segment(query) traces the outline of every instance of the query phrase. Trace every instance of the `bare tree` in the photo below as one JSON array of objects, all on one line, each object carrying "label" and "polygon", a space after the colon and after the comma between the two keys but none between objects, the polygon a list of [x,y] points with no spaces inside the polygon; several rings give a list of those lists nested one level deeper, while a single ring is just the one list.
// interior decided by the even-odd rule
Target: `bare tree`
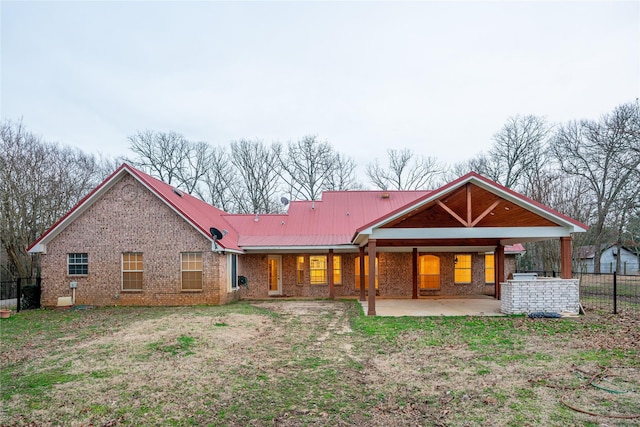
[{"label": "bare tree", "polygon": [[230,189],[237,207],[237,212],[248,213],[274,213],[280,211],[280,205],[277,197],[281,186],[279,178],[281,172],[276,150],[272,147],[268,147],[261,141],[240,140],[231,143],[231,161],[240,177],[240,186]]},{"label": "bare tree", "polygon": [[[536,193],[528,196],[570,217],[585,223],[589,223],[592,217],[593,207],[589,202],[590,197],[588,188],[578,177],[570,176],[556,169],[545,171],[541,175],[535,187]],[[521,258],[522,268],[547,271],[559,271],[560,250],[558,239],[543,241],[525,244],[526,252]],[[574,247],[586,246],[591,239],[589,233],[579,233],[574,236]],[[574,251],[574,261],[577,262],[578,251]]]},{"label": "bare tree", "polygon": [[544,162],[545,150],[545,144],[551,129],[544,118],[531,115],[517,115],[508,118],[502,129],[493,136],[494,143],[489,153],[491,173],[497,181],[506,187],[520,190],[528,184],[532,176]]},{"label": "bare tree", "polygon": [[357,181],[355,173],[356,165],[353,159],[345,155],[338,153],[334,160],[334,169],[332,174],[328,178],[326,183],[325,190],[334,191],[338,191],[353,190],[363,188],[362,184]]},{"label": "bare tree", "polygon": [[240,211],[234,195],[234,189],[240,188],[242,184],[239,174],[231,161],[231,157],[225,147],[217,146],[211,147],[208,164],[202,179],[202,185],[198,186],[195,194],[202,199],[219,208],[227,212],[236,212]]},{"label": "bare tree", "polygon": [[470,172],[475,172],[498,183],[499,176],[494,175],[494,168],[490,166],[491,159],[484,153],[480,153],[475,156],[467,160],[455,164],[446,171],[443,178],[447,181],[452,181]]},{"label": "bare tree", "polygon": [[355,180],[354,174],[355,166],[354,162],[350,159],[337,153],[328,142],[319,140],[316,136],[305,136],[296,142],[290,142],[285,150],[278,144],[274,145],[280,164],[280,176],[289,189],[289,193],[293,199],[318,200],[321,196],[322,191],[338,187],[344,189],[352,184]]},{"label": "bare tree", "polygon": [[85,195],[99,183],[107,171],[94,157],[77,150],[45,142],[39,137],[27,131],[21,122],[4,121],[0,126],[0,241],[17,275],[21,277],[31,277],[37,266],[36,260],[26,253],[26,248],[68,211]]},{"label": "bare tree", "polygon": [[444,172],[444,167],[434,158],[415,155],[412,150],[406,148],[401,150],[391,149],[387,149],[388,159],[388,167],[385,168],[380,165],[377,159],[372,163],[368,164],[366,168],[366,173],[371,183],[380,189],[385,190],[391,189],[398,190],[414,190],[423,189],[435,185],[437,180]]},{"label": "bare tree", "polygon": [[182,180],[184,176],[188,174],[186,170],[190,152],[189,147],[189,143],[182,135],[172,131],[168,132],[160,132],[149,130],[144,131],[139,131],[135,134],[128,137],[130,144],[130,149],[136,156],[128,161],[133,165],[155,176],[164,182],[171,185],[178,185],[183,184]]},{"label": "bare tree", "polygon": [[[625,191],[630,185],[635,188],[639,188],[638,171],[640,164],[640,111],[637,103],[619,105],[612,113],[605,115],[598,121],[583,120],[579,122],[574,121],[560,127],[553,141],[552,150],[563,172],[573,176],[580,177],[589,189],[595,211],[593,230],[595,248],[597,252],[604,241],[607,222],[611,221],[614,208],[620,204],[621,198],[626,196]],[[599,252],[596,253],[594,271],[600,273]]]},{"label": "bare tree", "polygon": [[205,178],[214,159],[211,146],[204,142],[191,143],[187,142],[186,147],[187,153],[184,166],[179,169],[178,179],[182,188],[190,194],[193,194]]},{"label": "bare tree", "polygon": [[210,177],[210,169],[215,160],[211,146],[205,142],[190,142],[180,134],[173,131],[167,132],[160,132],[147,130],[128,137],[130,144],[130,149],[136,156],[128,161],[133,165],[169,184],[180,188],[190,194],[203,194],[208,192],[201,188]]}]

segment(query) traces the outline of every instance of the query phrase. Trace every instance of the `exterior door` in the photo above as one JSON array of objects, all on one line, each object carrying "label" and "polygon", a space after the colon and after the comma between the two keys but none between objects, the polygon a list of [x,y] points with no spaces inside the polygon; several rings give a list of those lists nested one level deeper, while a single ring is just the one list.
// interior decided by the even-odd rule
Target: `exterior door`
[{"label": "exterior door", "polygon": [[277,255],[268,255],[268,265],[269,295],[282,295],[281,265],[281,256]]}]

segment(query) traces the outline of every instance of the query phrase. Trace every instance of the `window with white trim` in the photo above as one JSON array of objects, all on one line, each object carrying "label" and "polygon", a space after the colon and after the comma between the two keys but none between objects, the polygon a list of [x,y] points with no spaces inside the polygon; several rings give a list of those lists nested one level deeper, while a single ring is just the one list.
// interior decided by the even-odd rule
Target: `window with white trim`
[{"label": "window with white trim", "polygon": [[339,255],[334,255],[333,258],[333,272],[334,284],[336,285],[340,285],[342,284],[341,261],[341,256]]},{"label": "window with white trim", "polygon": [[202,290],[203,278],[203,273],[202,252],[186,252],[181,254],[181,289],[184,291],[198,291]]},{"label": "window with white trim", "polygon": [[299,285],[303,285],[304,283],[305,256],[297,256],[296,269],[296,276],[297,284]]},{"label": "window with white trim", "polygon": [[310,271],[310,282],[312,285],[317,284],[327,284],[327,257],[323,255],[319,256],[318,255],[309,257]]},{"label": "window with white trim", "polygon": [[[359,256],[355,258],[355,289],[360,289],[360,258]],[[364,259],[365,281],[365,289],[368,289],[369,283],[369,256],[365,254]],[[375,264],[375,289],[378,289],[378,259],[376,255]]]},{"label": "window with white trim", "polygon": [[420,289],[436,290],[440,288],[440,260],[438,256],[432,255],[420,255],[418,264],[419,284]]},{"label": "window with white trim", "polygon": [[122,254],[122,290],[143,290],[143,253],[136,253],[126,252]]},{"label": "window with white trim", "polygon": [[455,283],[464,284],[468,284],[472,282],[472,258],[470,254],[456,254],[454,260],[454,279]]},{"label": "window with white trim", "polygon": [[238,285],[237,262],[237,254],[228,254],[228,266],[229,276],[230,291],[234,291],[238,289]]},{"label": "window with white trim", "polygon": [[495,258],[493,253],[489,254],[485,254],[485,283],[490,284],[495,284]]},{"label": "window with white trim", "polygon": [[79,275],[88,275],[88,253],[68,253],[68,275],[72,276]]}]

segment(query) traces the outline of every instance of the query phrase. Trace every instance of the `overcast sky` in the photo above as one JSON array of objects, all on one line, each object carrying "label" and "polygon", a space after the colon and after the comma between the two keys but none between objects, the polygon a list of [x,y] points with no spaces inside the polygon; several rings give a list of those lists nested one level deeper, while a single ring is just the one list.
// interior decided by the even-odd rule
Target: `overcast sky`
[{"label": "overcast sky", "polygon": [[490,149],[491,138],[512,114],[535,114],[555,122],[598,117],[640,96],[640,1],[540,2],[501,1],[481,2],[340,2],[217,2],[115,1],[101,2],[1,1],[1,118],[22,119],[27,128],[49,140],[109,155],[127,155],[127,136],[144,129],[180,132],[190,140],[221,144],[244,138],[286,142],[314,133],[363,166],[375,158],[386,159],[386,149],[407,147],[450,164]]}]

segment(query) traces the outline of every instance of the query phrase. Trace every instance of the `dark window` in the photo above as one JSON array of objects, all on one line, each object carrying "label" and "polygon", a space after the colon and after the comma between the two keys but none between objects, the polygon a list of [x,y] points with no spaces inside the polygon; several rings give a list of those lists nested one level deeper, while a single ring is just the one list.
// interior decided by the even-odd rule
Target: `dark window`
[{"label": "dark window", "polygon": [[68,253],[68,275],[88,275],[88,253]]},{"label": "dark window", "polygon": [[231,275],[230,280],[231,289],[234,290],[238,288],[237,266],[237,255],[235,254],[231,254],[230,257],[230,271]]}]

